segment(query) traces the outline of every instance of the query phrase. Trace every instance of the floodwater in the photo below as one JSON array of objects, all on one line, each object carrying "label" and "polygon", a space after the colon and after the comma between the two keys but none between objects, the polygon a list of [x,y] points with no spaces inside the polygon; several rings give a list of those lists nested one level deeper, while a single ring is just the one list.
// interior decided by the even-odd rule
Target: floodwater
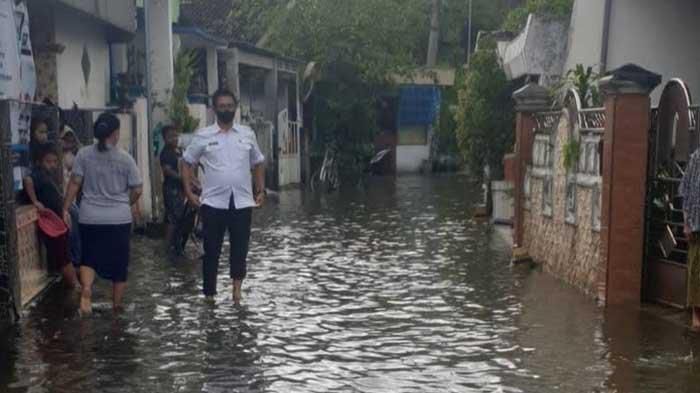
[{"label": "floodwater", "polygon": [[508,245],[501,234],[469,218],[480,188],[459,176],[429,178],[373,179],[366,187],[320,198],[297,191],[284,192],[255,216],[249,275],[244,292],[244,304],[238,308],[230,302],[225,267],[222,263],[217,304],[206,304],[201,297],[199,264],[195,262],[174,264],[164,258],[156,240],[135,238],[126,315],[114,318],[108,310],[108,286],[102,282],[97,292],[98,312],[85,320],[77,316],[75,295],[57,288],[27,312],[19,327],[6,333],[0,343],[0,392],[517,392],[700,392],[700,363],[692,354],[698,352],[697,342],[673,324],[630,310],[605,312],[575,290],[530,267],[509,267]]}]

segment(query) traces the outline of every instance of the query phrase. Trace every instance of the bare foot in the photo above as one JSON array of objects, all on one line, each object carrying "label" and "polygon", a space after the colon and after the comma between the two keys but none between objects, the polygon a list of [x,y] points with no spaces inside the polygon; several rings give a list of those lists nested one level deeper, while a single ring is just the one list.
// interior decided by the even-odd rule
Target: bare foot
[{"label": "bare foot", "polygon": [[234,303],[234,304],[239,305],[241,301],[242,297],[242,293],[241,291],[242,285],[242,281],[240,280],[234,280],[233,282],[232,295],[232,299]]},{"label": "bare foot", "polygon": [[86,316],[92,314],[91,289],[83,288],[81,292],[80,301],[80,312],[81,316]]}]

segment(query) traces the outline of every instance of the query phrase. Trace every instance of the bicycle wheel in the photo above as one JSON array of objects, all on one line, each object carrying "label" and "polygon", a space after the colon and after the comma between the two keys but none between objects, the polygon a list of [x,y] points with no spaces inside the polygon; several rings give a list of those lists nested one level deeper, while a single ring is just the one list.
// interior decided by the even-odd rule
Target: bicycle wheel
[{"label": "bicycle wheel", "polygon": [[322,171],[318,170],[312,176],[310,182],[311,189],[314,193],[317,190],[322,183],[320,176]]}]

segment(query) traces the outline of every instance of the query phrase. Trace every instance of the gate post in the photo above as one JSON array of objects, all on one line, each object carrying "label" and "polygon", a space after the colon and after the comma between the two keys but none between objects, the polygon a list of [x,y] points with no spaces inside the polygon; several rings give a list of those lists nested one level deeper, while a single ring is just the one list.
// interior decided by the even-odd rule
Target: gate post
[{"label": "gate post", "polygon": [[513,98],[516,103],[516,131],[514,175],[514,206],[513,241],[515,247],[523,247],[523,217],[523,193],[524,181],[526,170],[532,159],[532,147],[534,135],[535,123],[534,113],[547,110],[549,99],[549,92],[543,87],[535,83],[530,83],[513,93]]},{"label": "gate post", "polygon": [[660,76],[635,65],[626,65],[612,72],[600,81],[600,87],[605,96],[606,123],[604,136],[601,229],[601,255],[598,275],[599,297],[607,305],[639,305],[641,297],[642,267],[643,262],[645,205],[651,105],[649,95],[660,82]]}]

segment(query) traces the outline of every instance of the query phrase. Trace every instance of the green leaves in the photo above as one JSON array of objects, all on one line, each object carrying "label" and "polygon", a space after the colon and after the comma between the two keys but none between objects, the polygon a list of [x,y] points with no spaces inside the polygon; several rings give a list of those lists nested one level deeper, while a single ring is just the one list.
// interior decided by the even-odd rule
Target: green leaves
[{"label": "green leaves", "polygon": [[174,65],[174,85],[168,110],[168,114],[174,126],[179,127],[182,132],[187,133],[193,132],[199,124],[199,120],[191,116],[188,107],[188,93],[196,69],[197,55],[194,51],[182,49],[175,58]]},{"label": "green leaves", "polygon": [[511,32],[518,33],[525,27],[529,14],[533,13],[544,17],[560,19],[566,19],[570,18],[573,6],[573,0],[526,0],[525,4],[510,11],[506,17],[503,25],[503,29]]},{"label": "green leaves", "polygon": [[457,125],[457,139],[461,150],[466,162],[476,175],[480,175],[485,166],[489,165],[494,176],[499,176],[503,172],[502,162],[503,156],[512,148],[514,131],[514,112],[511,98],[512,88],[500,66],[494,48],[494,43],[483,42],[480,50],[475,53],[458,94],[459,102],[455,118]]},{"label": "green leaves", "polygon": [[581,99],[583,108],[602,105],[602,100],[597,85],[600,75],[594,72],[591,66],[584,68],[583,64],[577,64],[573,70],[569,70],[566,75],[566,80],[578,93]]}]

